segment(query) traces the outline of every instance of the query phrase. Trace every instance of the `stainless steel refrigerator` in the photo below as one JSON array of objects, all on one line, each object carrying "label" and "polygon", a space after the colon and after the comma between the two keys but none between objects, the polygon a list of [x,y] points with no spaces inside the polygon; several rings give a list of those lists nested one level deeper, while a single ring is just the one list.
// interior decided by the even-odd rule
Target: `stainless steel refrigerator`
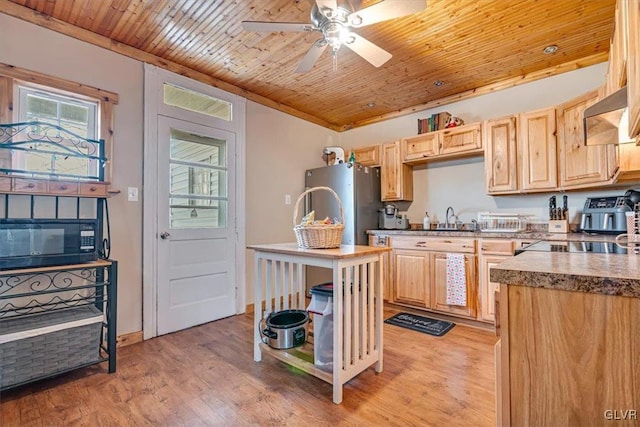
[{"label": "stainless steel refrigerator", "polygon": [[[345,226],[342,243],[348,245],[368,245],[367,229],[378,229],[378,210],[382,207],[380,173],[379,168],[366,167],[359,164],[342,163],[336,165],[323,167],[307,170],[305,174],[305,189],[321,186],[329,187],[336,192],[343,206]],[[331,218],[340,218],[339,206],[334,196],[326,191],[314,191],[306,196],[305,205],[305,215],[314,209],[316,219]],[[307,289],[314,285],[331,281],[331,274],[330,270],[312,267],[307,267]]]}]

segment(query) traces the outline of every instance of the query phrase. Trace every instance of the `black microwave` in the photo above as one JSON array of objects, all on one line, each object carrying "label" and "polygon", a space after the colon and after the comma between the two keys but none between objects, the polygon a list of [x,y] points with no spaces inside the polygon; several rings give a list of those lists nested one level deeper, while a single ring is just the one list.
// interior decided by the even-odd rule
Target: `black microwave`
[{"label": "black microwave", "polygon": [[98,223],[96,219],[0,219],[0,270],[19,268],[28,268],[83,263],[97,260],[97,250],[96,246]]}]

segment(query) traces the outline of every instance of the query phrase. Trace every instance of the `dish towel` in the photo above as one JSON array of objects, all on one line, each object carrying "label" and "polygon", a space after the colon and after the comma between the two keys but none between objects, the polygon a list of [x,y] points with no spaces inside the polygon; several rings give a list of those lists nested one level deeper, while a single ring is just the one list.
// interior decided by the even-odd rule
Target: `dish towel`
[{"label": "dish towel", "polygon": [[467,293],[465,263],[465,259],[463,254],[447,253],[446,258],[446,304],[464,306],[467,304]]}]

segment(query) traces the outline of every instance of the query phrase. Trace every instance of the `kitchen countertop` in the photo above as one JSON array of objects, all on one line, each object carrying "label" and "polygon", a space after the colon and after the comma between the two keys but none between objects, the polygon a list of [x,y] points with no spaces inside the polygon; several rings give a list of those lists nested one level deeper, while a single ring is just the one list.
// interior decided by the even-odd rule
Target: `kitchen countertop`
[{"label": "kitchen countertop", "polygon": [[608,235],[581,233],[551,233],[544,231],[504,232],[458,231],[443,231],[416,229],[401,230],[395,229],[393,230],[368,230],[367,233],[375,236],[379,235],[392,236],[415,236],[438,237],[496,238],[509,239],[538,240],[563,241],[614,241],[616,236]]},{"label": "kitchen countertop", "polygon": [[640,255],[632,254],[567,253],[526,251],[518,255],[506,260],[491,268],[490,275],[491,281],[513,285],[534,287],[640,298]]}]

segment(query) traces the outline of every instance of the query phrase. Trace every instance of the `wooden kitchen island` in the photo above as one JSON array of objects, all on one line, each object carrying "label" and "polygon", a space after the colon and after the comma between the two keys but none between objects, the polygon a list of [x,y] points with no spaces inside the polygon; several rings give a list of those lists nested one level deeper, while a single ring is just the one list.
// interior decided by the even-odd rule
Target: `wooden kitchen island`
[{"label": "wooden kitchen island", "polygon": [[[255,306],[254,341],[254,361],[261,361],[263,352],[334,385],[333,386],[333,403],[342,403],[342,385],[375,363],[376,373],[383,370],[383,337],[382,256],[389,248],[383,247],[343,245],[335,249],[301,249],[294,242],[282,244],[252,245],[247,247],[255,251],[255,271],[254,296]],[[319,368],[299,349],[275,350],[264,343],[261,336],[262,322],[273,312],[289,309],[306,309],[305,290],[305,269],[307,265],[331,269],[333,273],[333,370],[327,371]]]},{"label": "wooden kitchen island", "polygon": [[580,253],[525,252],[492,268],[491,280],[500,283],[496,329],[500,339],[496,345],[496,395],[497,425],[502,426],[538,426],[618,425],[640,425],[640,255]]}]

